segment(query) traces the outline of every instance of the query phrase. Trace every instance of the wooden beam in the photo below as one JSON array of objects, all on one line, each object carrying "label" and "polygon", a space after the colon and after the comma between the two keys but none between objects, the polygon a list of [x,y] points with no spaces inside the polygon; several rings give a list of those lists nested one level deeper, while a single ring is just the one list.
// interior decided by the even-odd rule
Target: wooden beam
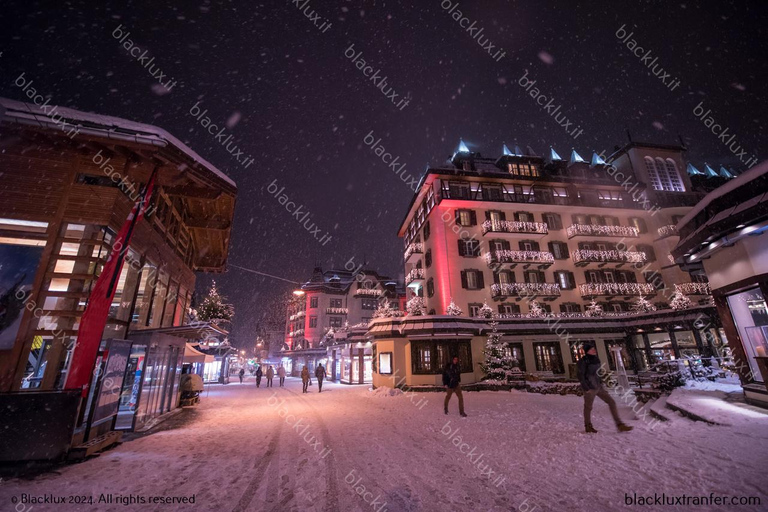
[{"label": "wooden beam", "polygon": [[188,197],[198,199],[217,200],[221,195],[223,191],[212,188],[208,188],[189,186],[175,186],[173,187],[163,187],[163,191],[170,196],[177,196]]},{"label": "wooden beam", "polygon": [[206,229],[225,230],[231,228],[231,223],[228,219],[214,218],[189,218],[184,224],[190,229]]}]

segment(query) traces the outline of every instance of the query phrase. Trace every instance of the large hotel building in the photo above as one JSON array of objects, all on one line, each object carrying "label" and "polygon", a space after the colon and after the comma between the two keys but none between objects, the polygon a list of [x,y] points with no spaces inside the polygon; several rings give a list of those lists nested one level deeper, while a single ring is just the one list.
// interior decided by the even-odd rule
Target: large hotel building
[{"label": "large hotel building", "polygon": [[[489,158],[468,149],[464,142],[445,164],[427,169],[398,232],[404,241],[405,283],[411,295],[423,296],[427,316],[373,319],[369,332],[379,356],[374,385],[440,385],[441,368],[454,354],[459,356],[464,367],[463,382],[479,381],[488,322],[476,317],[485,302],[499,315],[499,328],[524,371],[566,377],[586,340],[596,343],[602,359],[614,365],[611,349],[620,351],[624,364],[631,370],[643,370],[657,362],[692,355],[712,355],[725,343],[704,272],[684,272],[669,255],[679,240],[675,226],[707,191],[734,177],[730,170],[705,165],[701,171],[685,160],[686,147],[630,142],[608,156],[594,153],[585,158],[574,149],[563,158],[551,147],[543,156],[530,149],[503,147],[501,156]],[[693,301],[689,308],[672,309],[668,303],[677,289]],[[631,308],[642,297],[657,309],[638,313]],[[451,300],[463,310],[462,316],[446,315]],[[586,314],[592,301],[602,307],[602,316]]]}]

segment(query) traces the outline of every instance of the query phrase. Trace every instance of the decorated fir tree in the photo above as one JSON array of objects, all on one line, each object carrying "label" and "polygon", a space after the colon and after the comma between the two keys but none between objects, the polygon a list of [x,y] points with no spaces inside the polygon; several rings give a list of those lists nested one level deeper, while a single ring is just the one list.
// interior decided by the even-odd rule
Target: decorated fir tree
[{"label": "decorated fir tree", "polygon": [[488,319],[492,319],[494,316],[494,312],[492,308],[486,303],[488,302],[484,302],[483,306],[479,309],[478,313],[478,317]]},{"label": "decorated fir tree", "polygon": [[491,311],[491,320],[489,323],[491,330],[488,334],[484,351],[485,359],[481,366],[486,375],[486,380],[502,383],[508,382],[510,376],[516,373],[517,360],[513,357],[512,353],[506,343],[502,342],[502,335],[497,331],[498,324],[494,315]]},{"label": "decorated fir tree", "polygon": [[389,301],[384,300],[379,304],[373,314],[373,318],[386,318],[394,316],[394,312]]},{"label": "decorated fir tree", "polygon": [[406,304],[406,308],[408,315],[415,316],[421,316],[425,315],[425,311],[426,307],[423,298],[417,296],[413,296]]},{"label": "decorated fir tree", "polygon": [[588,307],[586,308],[585,312],[585,316],[590,317],[601,317],[604,313],[602,306],[598,304],[595,300],[592,300]]},{"label": "decorated fir tree", "polygon": [[547,313],[545,309],[535,300],[530,302],[529,308],[530,310],[528,316],[530,317],[537,318],[545,316]]},{"label": "decorated fir tree", "polygon": [[210,322],[217,325],[221,323],[230,322],[234,315],[234,307],[226,302],[226,298],[220,295],[217,289],[215,281],[214,280],[207,296],[202,302],[197,311],[197,318],[201,321],[206,322]]},{"label": "decorated fir tree", "polygon": [[691,299],[684,294],[680,290],[676,290],[673,295],[669,303],[670,307],[674,310],[679,310],[688,309],[694,306]]},{"label": "decorated fir tree", "polygon": [[455,303],[451,297],[451,299],[450,303],[448,306],[446,310],[446,314],[452,316],[460,316],[464,313],[463,312],[460,307],[458,307]]},{"label": "decorated fir tree", "polygon": [[645,313],[652,312],[657,310],[656,306],[649,301],[641,294],[631,308],[631,311],[635,313]]}]

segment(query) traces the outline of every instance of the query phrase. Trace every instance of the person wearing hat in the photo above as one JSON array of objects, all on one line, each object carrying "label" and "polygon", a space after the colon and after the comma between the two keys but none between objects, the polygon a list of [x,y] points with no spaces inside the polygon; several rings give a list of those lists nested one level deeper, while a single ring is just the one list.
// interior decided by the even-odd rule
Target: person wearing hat
[{"label": "person wearing hat", "polygon": [[597,433],[591,422],[591,412],[595,397],[598,397],[608,404],[610,410],[619,432],[624,432],[631,431],[633,427],[624,424],[619,416],[616,403],[604,387],[598,374],[601,364],[594,344],[588,342],[583,345],[585,355],[577,362],[578,375],[581,386],[584,392],[584,415],[585,429],[586,433]]}]

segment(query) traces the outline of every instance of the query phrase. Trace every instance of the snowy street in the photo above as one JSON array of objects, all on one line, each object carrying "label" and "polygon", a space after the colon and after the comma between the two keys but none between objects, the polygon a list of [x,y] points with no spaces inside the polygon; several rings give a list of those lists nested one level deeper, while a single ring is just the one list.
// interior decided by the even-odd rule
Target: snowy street
[{"label": "snowy street", "polygon": [[[733,496],[759,496],[766,503],[758,482],[768,461],[768,415],[731,415],[733,426],[713,426],[678,416],[660,424],[633,420],[634,432],[617,434],[604,403],[596,402],[593,414],[598,435],[582,433],[581,397],[502,392],[464,392],[468,419],[459,418],[455,397],[448,417],[442,413],[442,393],[389,396],[385,391],[325,383],[323,394],[318,395],[316,382],[304,396],[299,379],[287,379],[286,388],[257,388],[249,378],[244,384],[214,385],[199,407],[185,410],[157,428],[83,463],[65,466],[32,479],[3,481],[0,488],[0,503],[6,504],[23,493],[35,496],[93,496],[93,505],[17,505],[16,510],[256,510],[295,511],[572,510],[611,511],[626,509],[655,510],[659,508],[625,505],[625,494],[708,496],[712,493]],[[194,497],[194,504],[123,505],[115,500],[128,496]],[[669,507],[663,510],[759,510],[751,507]],[[112,504],[96,503],[101,495],[112,495]]]}]

